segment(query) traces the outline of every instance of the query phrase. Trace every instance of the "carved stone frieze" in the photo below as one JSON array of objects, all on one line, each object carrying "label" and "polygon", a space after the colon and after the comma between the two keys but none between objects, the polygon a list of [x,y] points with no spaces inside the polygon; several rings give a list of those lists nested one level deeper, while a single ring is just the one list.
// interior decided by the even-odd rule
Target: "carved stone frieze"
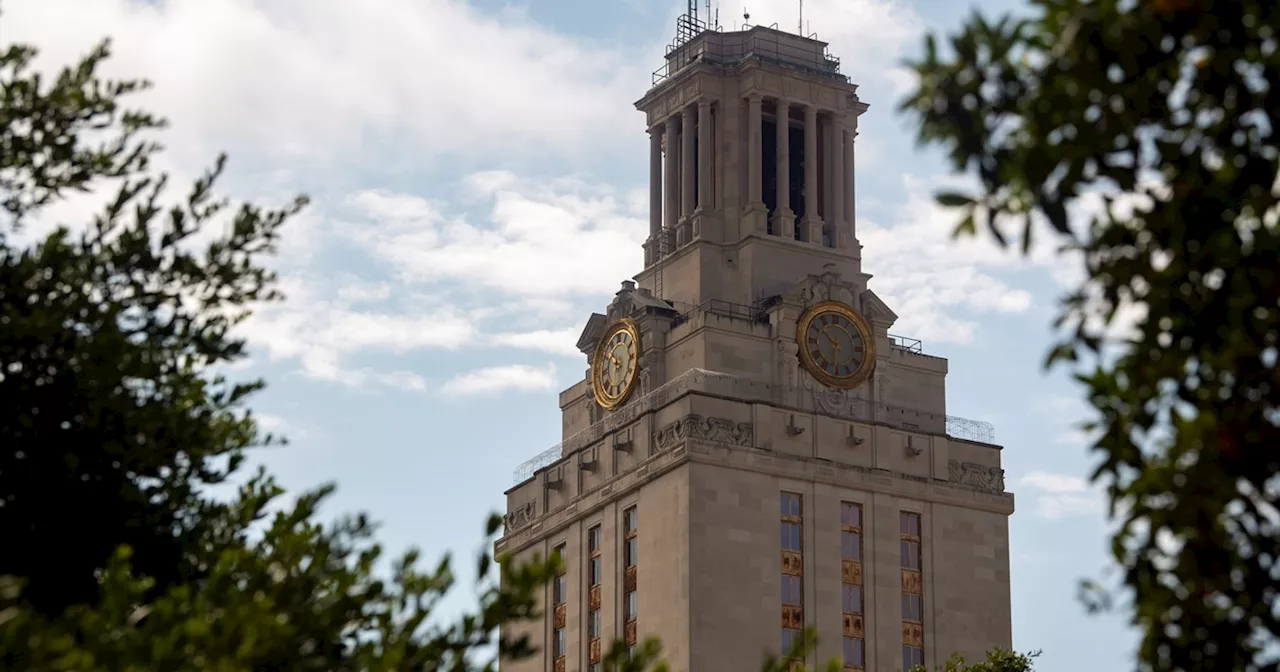
[{"label": "carved stone frieze", "polygon": [[530,501],[525,504],[514,509],[507,513],[505,517],[505,523],[507,531],[514,531],[532,522],[536,517],[536,502]]},{"label": "carved stone frieze", "polygon": [[866,388],[842,389],[828,387],[817,382],[806,372],[804,376],[802,387],[812,396],[813,404],[817,412],[842,417],[862,418],[870,416],[870,407],[864,396]]},{"label": "carved stone frieze", "polygon": [[835,301],[852,306],[859,289],[855,285],[846,281],[837,273],[833,271],[828,271],[821,274],[811,275],[799,285],[800,297],[804,305],[808,306],[825,301]]},{"label": "carved stone frieze", "polygon": [[975,463],[950,460],[948,464],[950,481],[987,492],[1000,493],[1005,492],[1004,469]]},{"label": "carved stone frieze", "polygon": [[749,422],[736,422],[726,419],[689,414],[683,418],[667,425],[654,433],[653,444],[655,452],[661,452],[670,449],[680,442],[688,439],[753,447],[753,425]]}]

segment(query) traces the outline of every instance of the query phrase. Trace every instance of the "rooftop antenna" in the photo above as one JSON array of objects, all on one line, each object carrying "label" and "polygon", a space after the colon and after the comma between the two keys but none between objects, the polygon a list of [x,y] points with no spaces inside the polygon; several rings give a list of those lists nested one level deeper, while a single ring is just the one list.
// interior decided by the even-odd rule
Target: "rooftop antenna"
[{"label": "rooftop antenna", "polygon": [[802,37],[804,34],[803,6],[803,0],[798,0],[799,4],[799,12],[798,31]]},{"label": "rooftop antenna", "polygon": [[744,27],[749,26],[750,15],[744,5],[743,17],[744,23]]}]

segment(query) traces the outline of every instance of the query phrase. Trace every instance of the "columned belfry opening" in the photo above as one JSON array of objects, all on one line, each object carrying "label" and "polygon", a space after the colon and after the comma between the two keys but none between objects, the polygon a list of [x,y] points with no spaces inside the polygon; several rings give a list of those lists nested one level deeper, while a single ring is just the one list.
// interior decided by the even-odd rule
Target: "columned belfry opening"
[{"label": "columned belfry opening", "polygon": [[[665,66],[654,74],[654,86],[636,106],[647,114],[652,137],[650,171],[651,220],[640,284],[660,297],[678,299],[659,272],[691,246],[706,243],[721,245],[751,245],[762,240],[830,250],[829,263],[848,264],[860,256],[853,205],[854,153],[857,119],[866,109],[822,41],[769,28],[744,26],[741,30],[726,33],[699,23],[686,25],[668,51]],[[747,288],[749,294],[759,294],[763,287]]]}]

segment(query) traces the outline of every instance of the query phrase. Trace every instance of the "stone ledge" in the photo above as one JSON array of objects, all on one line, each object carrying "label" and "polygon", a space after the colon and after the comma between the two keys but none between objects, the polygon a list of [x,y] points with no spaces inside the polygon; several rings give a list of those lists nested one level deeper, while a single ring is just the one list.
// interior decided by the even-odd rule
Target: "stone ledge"
[{"label": "stone ledge", "polygon": [[[558,532],[577,518],[633,491],[650,481],[687,462],[694,462],[758,472],[869,492],[997,513],[1007,516],[1015,511],[1015,500],[1012,493],[983,492],[973,486],[822,459],[799,456],[725,442],[698,440],[682,433],[669,435],[649,458],[635,468],[619,475],[540,517],[531,509],[524,526],[510,531],[495,543],[495,553],[519,552],[535,540]],[[691,416],[671,425],[682,427],[700,427],[704,423],[690,420]],[[733,428],[714,427],[718,432],[735,441],[741,442],[743,437],[728,434]],[[744,437],[750,442],[749,428]]]},{"label": "stone ledge", "polygon": [[691,462],[701,463],[791,478],[864,491],[1009,515],[1014,512],[1014,497],[1012,493],[998,493],[984,492],[966,485],[867,467],[758,449],[748,449],[690,440],[687,444]]}]

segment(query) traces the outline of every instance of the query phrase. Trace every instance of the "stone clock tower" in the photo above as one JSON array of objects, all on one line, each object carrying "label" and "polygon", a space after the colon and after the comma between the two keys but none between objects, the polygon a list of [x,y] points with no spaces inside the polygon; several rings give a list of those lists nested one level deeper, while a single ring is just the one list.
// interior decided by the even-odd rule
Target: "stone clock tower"
[{"label": "stone clock tower", "polygon": [[889,335],[897,316],[872,290],[857,235],[854,193],[858,118],[867,108],[822,42],[760,26],[729,33],[707,28],[692,14],[682,17],[665,65],[636,107],[646,115],[650,137],[651,211],[642,271],[623,285],[604,313],[590,315],[577,345],[591,363],[582,380],[560,394],[564,442],[523,466],[508,497],[507,529],[497,548],[518,558],[561,553],[566,571],[545,593],[545,618],[506,631],[507,636],[528,635],[539,652],[533,659],[503,663],[511,672],[593,672],[610,643],[660,637],[674,672],[737,672],[758,668],[765,651],[784,652],[806,627],[817,629],[820,644],[809,665],[839,658],[847,668],[888,672],[923,663],[933,668],[957,651],[971,658],[994,646],[1011,647],[1008,520],[1014,509],[990,426],[945,415],[946,360],[923,353],[919,341]]}]

